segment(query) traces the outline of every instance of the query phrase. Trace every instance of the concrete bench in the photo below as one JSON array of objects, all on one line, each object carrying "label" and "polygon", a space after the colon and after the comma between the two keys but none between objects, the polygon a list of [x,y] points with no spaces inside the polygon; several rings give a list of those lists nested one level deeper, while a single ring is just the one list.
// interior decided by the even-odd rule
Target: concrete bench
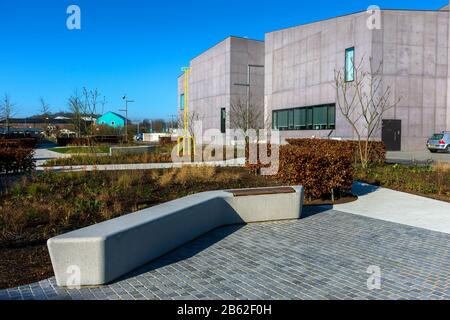
[{"label": "concrete bench", "polygon": [[48,240],[48,246],[58,286],[70,286],[72,268],[78,268],[80,275],[80,286],[92,286],[106,284],[216,228],[227,225],[297,219],[301,216],[304,195],[302,187],[272,188],[205,192],[179,199],[62,235]]}]

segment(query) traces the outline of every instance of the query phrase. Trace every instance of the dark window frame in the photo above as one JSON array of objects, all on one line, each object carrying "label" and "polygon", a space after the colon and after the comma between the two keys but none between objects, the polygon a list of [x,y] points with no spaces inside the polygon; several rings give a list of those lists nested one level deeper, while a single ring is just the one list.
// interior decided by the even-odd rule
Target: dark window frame
[{"label": "dark window frame", "polygon": [[221,108],[220,118],[221,120],[220,126],[221,130],[221,133],[226,133],[226,108]]},{"label": "dark window frame", "polygon": [[[272,129],[282,131],[313,131],[336,130],[336,103],[331,103],[329,104],[324,104],[320,105],[290,108],[274,110],[272,112]],[[316,124],[314,121],[314,110],[318,110],[318,108],[322,108],[327,106],[326,115],[326,125],[322,124]],[[303,113],[305,117],[304,124],[297,125],[295,121],[296,110],[305,110]],[[287,117],[287,125],[280,126],[279,119],[280,119],[279,114],[286,111]],[[333,109],[335,109],[333,113],[334,117],[330,117]],[[292,122],[290,117],[293,116]]]}]

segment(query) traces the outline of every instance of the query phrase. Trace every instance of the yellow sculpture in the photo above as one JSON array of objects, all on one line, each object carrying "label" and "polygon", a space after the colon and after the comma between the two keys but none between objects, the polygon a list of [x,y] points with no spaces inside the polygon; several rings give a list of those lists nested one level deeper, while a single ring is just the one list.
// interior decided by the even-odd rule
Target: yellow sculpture
[{"label": "yellow sculpture", "polygon": [[[178,136],[178,156],[181,157],[188,155],[190,156],[193,149],[195,156],[195,138],[191,134],[189,130],[189,79],[190,73],[192,69],[189,67],[185,67],[181,69],[184,73],[184,129],[183,136]],[[191,147],[194,146],[194,148]]]}]

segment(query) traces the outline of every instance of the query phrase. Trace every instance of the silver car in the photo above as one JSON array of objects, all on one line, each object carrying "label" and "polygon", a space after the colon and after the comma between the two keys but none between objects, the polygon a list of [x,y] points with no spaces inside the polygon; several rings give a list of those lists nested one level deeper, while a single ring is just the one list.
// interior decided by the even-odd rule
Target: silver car
[{"label": "silver car", "polygon": [[428,140],[427,145],[428,149],[433,153],[435,153],[439,151],[443,151],[449,153],[450,153],[450,132],[445,132],[441,133],[435,134]]}]

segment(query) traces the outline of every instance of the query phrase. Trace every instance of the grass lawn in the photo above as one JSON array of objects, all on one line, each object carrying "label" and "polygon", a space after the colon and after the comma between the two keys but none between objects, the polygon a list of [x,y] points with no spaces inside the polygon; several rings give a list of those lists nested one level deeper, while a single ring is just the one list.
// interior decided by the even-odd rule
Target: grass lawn
[{"label": "grass lawn", "polygon": [[52,148],[48,150],[64,154],[80,154],[101,153],[109,153],[110,149],[108,146],[97,146],[93,147],[72,147]]},{"label": "grass lawn", "polygon": [[396,190],[423,196],[439,200],[450,202],[450,164],[439,163],[431,166],[420,167],[418,166],[391,165],[373,166],[366,172],[359,168],[356,170],[355,179],[388,188]]}]

